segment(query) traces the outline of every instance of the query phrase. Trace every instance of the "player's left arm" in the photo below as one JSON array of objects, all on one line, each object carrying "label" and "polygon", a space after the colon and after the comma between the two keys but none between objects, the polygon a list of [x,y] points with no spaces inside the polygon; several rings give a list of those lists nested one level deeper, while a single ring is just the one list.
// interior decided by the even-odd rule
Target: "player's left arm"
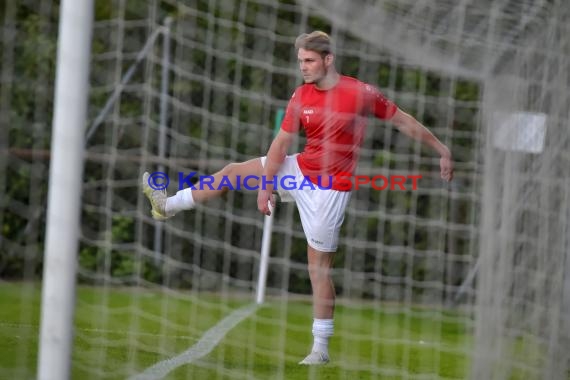
[{"label": "player's left arm", "polygon": [[430,131],[412,116],[398,108],[389,121],[395,125],[401,132],[410,137],[420,141],[434,149],[441,157],[440,162],[441,178],[447,181],[451,181],[453,177],[453,163],[451,153],[448,147],[444,144]]}]

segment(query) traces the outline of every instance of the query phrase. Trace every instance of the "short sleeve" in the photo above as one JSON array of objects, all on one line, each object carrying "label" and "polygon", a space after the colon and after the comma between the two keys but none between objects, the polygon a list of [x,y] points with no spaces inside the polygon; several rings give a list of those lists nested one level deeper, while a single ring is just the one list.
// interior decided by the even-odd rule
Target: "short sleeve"
[{"label": "short sleeve", "polygon": [[286,109],[285,115],[281,124],[281,129],[286,132],[295,133],[299,131],[301,125],[300,121],[301,109],[300,93],[300,89],[297,89],[293,94],[290,99],[288,105]]},{"label": "short sleeve", "polygon": [[377,118],[387,120],[393,117],[397,110],[397,105],[386,97],[378,89],[373,86],[366,84],[365,87],[366,97],[369,101],[371,113],[377,117]]}]

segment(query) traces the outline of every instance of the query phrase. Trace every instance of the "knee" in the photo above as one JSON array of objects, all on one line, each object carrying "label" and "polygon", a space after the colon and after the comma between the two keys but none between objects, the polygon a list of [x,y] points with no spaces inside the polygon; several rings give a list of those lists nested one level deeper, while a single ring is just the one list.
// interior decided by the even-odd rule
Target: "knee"
[{"label": "knee", "polygon": [[231,163],[227,165],[222,169],[222,174],[226,177],[233,178],[236,174],[238,164],[236,163]]},{"label": "knee", "polygon": [[312,282],[317,282],[327,280],[330,278],[330,268],[329,268],[325,266],[313,265],[309,265],[309,269],[308,267],[310,277]]}]

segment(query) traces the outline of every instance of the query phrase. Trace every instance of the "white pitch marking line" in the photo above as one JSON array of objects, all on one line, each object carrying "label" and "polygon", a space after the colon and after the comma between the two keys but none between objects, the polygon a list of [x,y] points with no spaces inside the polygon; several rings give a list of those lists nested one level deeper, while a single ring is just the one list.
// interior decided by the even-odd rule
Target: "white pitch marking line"
[{"label": "white pitch marking line", "polygon": [[208,354],[213,350],[229,331],[243,320],[251,315],[257,308],[258,304],[252,304],[234,311],[216,325],[208,330],[197,343],[182,353],[175,357],[167,359],[157,363],[140,373],[129,378],[129,380],[155,380],[162,379],[173,370],[182,365],[191,363],[196,360]]}]

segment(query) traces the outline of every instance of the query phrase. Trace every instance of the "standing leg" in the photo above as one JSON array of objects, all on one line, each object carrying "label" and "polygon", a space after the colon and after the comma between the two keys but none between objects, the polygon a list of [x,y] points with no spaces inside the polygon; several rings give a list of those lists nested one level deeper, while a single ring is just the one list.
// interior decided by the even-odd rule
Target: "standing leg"
[{"label": "standing leg", "polygon": [[328,348],[328,342],[334,331],[334,323],[333,323],[335,299],[335,291],[330,272],[333,264],[334,252],[322,252],[308,245],[308,267],[313,295],[313,314],[314,318],[312,331],[314,337],[314,341],[311,353],[299,364],[314,365],[325,364],[329,361]]},{"label": "standing leg", "polygon": [[308,245],[308,267],[313,295],[313,312],[314,318],[321,319],[332,319],[334,314],[335,298],[336,294],[330,272],[332,268],[335,252],[322,252]]}]

